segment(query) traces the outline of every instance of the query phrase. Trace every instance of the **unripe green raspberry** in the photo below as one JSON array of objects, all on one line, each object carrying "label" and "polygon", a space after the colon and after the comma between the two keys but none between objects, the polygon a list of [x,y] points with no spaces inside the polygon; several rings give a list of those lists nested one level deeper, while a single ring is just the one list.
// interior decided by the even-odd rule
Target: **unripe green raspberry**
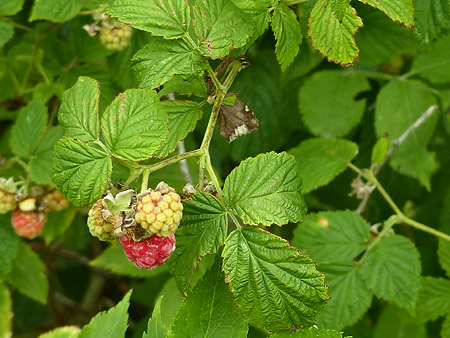
[{"label": "unripe green raspberry", "polygon": [[120,51],[124,49],[129,46],[131,40],[132,30],[130,26],[120,23],[112,27],[102,27],[100,31],[100,39],[103,45],[108,49],[116,51]]},{"label": "unripe green raspberry", "polygon": [[43,200],[43,205],[51,211],[60,211],[66,208],[70,205],[70,201],[66,198],[64,196],[58,189],[55,189],[45,194]]},{"label": "unripe green raspberry", "polygon": [[107,214],[104,212],[103,200],[101,199],[94,204],[90,210],[88,215],[88,219],[87,223],[91,234],[96,237],[103,241],[107,241],[115,239],[114,231],[116,227],[120,227],[121,223],[120,216],[116,215]]},{"label": "unripe green raspberry", "polygon": [[174,189],[170,188],[158,189],[155,191],[149,190],[139,197],[136,209],[135,219],[137,223],[149,233],[164,237],[170,236],[179,226],[182,215],[183,205],[182,205],[180,196],[176,193]]},{"label": "unripe green raspberry", "polygon": [[0,189],[0,214],[4,214],[13,211],[16,207],[16,198],[15,194],[10,193],[2,189]]}]

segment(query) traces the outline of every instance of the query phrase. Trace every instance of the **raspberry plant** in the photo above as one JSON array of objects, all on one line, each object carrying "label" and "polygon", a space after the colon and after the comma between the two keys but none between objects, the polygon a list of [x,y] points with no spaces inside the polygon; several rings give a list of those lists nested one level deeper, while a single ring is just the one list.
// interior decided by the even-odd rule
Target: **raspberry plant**
[{"label": "raspberry plant", "polygon": [[307,0],[82,0],[5,0],[0,3],[0,106],[1,127],[0,190],[0,254],[0,335],[58,337],[171,337],[450,337],[449,313],[450,225],[449,155],[450,133],[450,6],[447,0]]}]

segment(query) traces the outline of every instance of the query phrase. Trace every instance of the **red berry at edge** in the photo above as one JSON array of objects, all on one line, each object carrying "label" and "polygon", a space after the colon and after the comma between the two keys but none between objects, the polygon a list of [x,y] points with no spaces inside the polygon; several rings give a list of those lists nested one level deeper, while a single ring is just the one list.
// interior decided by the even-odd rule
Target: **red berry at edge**
[{"label": "red berry at edge", "polygon": [[12,212],[12,224],[17,234],[21,236],[29,239],[33,239],[40,235],[43,229],[43,227],[47,219],[46,214],[33,211],[25,212],[17,209]]},{"label": "red berry at edge", "polygon": [[149,270],[157,266],[162,265],[175,249],[175,235],[173,234],[166,237],[162,237],[155,235],[149,238],[137,242],[126,236],[120,237],[120,241],[126,255],[130,261],[140,268],[144,268]]}]

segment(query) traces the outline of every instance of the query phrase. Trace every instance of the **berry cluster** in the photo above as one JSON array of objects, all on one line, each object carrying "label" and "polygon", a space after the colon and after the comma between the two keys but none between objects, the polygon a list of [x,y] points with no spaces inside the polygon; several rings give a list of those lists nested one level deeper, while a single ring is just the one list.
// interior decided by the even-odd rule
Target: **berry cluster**
[{"label": "berry cluster", "polygon": [[125,24],[118,22],[113,26],[109,27],[104,25],[100,30],[100,39],[102,43],[107,49],[115,51],[120,51],[126,48],[130,44],[132,32],[132,28]]},{"label": "berry cluster", "polygon": [[180,197],[175,190],[162,181],[154,190],[150,189],[138,195],[132,190],[127,190],[119,193],[114,196],[110,193],[95,203],[90,210],[87,224],[92,235],[103,241],[107,241],[119,238],[126,255],[130,261],[140,268],[150,269],[163,264],[175,248],[175,238],[174,233],[180,223],[183,208]]}]

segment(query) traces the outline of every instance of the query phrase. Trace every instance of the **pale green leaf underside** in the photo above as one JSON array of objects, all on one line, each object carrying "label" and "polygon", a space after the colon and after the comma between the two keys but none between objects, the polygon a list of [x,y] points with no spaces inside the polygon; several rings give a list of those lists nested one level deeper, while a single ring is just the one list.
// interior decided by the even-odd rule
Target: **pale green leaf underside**
[{"label": "pale green leaf underside", "polygon": [[322,311],[324,302],[328,298],[327,291],[324,285],[324,276],[316,270],[315,264],[309,257],[301,255],[298,250],[291,246],[283,239],[256,227],[245,227],[234,230],[227,238],[223,252],[223,269],[236,303],[250,323],[258,327],[263,327],[269,330],[281,330],[300,325],[311,326]]},{"label": "pale green leaf underside", "polygon": [[414,11],[412,3],[412,0],[358,0],[361,2],[367,4],[380,10],[386,14],[390,18],[395,21],[399,22],[406,25],[408,27],[412,27],[414,24]]},{"label": "pale green leaf underside", "polygon": [[212,267],[197,284],[189,295],[183,302],[175,316],[169,337],[174,338],[194,337],[217,338],[227,338],[231,337],[242,338],[247,337],[248,325],[242,315],[233,302],[233,298],[224,280],[224,275],[221,269],[221,261],[218,256],[215,263]]},{"label": "pale green leaf underside", "polygon": [[217,0],[213,1],[203,0],[197,0],[193,9],[194,19],[194,26],[199,42],[199,48],[203,55],[208,56],[213,59],[224,58],[232,49],[236,49],[245,45],[253,31],[253,25],[244,12],[240,9],[230,0]]},{"label": "pale green leaf underside", "polygon": [[136,53],[132,60],[133,66],[132,68],[141,87],[152,89],[162,85],[171,79],[175,75],[180,75],[184,77],[192,76],[197,74],[201,74],[201,69],[198,64],[198,56],[191,46],[180,40],[166,40],[162,38],[152,38],[149,43]]},{"label": "pale green leaf underside", "polygon": [[100,337],[117,338],[121,338],[125,337],[125,332],[128,326],[128,310],[131,291],[129,291],[119,303],[115,306],[106,311],[100,312],[85,326],[83,328],[78,337],[79,338],[96,338]]},{"label": "pale green leaf underside", "polygon": [[299,248],[303,254],[307,254],[320,264],[343,261],[350,261],[359,255],[362,251],[366,249],[370,239],[369,226],[361,216],[355,212],[347,210],[345,211],[327,211],[308,215],[303,223],[299,225],[294,232],[294,237],[291,243]]},{"label": "pale green leaf underside", "polygon": [[87,77],[79,77],[74,86],[64,92],[58,114],[58,119],[64,131],[64,135],[70,137],[79,139],[86,142],[92,142],[98,139],[99,133],[99,125],[98,108],[100,91],[98,81]]},{"label": "pale green leaf underside", "polygon": [[360,121],[364,113],[366,103],[365,99],[355,99],[358,94],[364,91],[370,90],[370,85],[367,79],[362,76],[345,73],[341,71],[321,71],[314,74],[304,82],[299,93],[299,107],[304,123],[313,134],[323,137],[342,137],[349,133]]},{"label": "pale green leaf underside", "polygon": [[268,225],[275,224],[282,225],[291,222],[299,222],[303,220],[306,213],[306,206],[301,191],[301,180],[297,164],[293,156],[283,153],[278,153],[271,152],[247,159],[234,169],[226,179],[224,185],[224,197],[226,202],[235,214],[239,216],[247,224],[259,224]]},{"label": "pale green leaf underside", "polygon": [[433,83],[442,84],[448,83],[450,76],[450,34],[447,34],[432,44],[429,51],[420,54],[414,59],[411,71],[423,78]]},{"label": "pale green leaf underside", "polygon": [[168,121],[167,113],[161,111],[161,109],[158,96],[155,91],[146,89],[128,89],[123,93],[119,94],[115,100],[108,106],[102,115],[101,122],[102,132],[107,146],[115,157],[126,160],[133,161],[138,161],[147,159],[154,153],[165,139],[168,133],[167,125]]},{"label": "pale green leaf underside", "polygon": [[118,275],[139,278],[145,278],[153,276],[167,270],[162,267],[159,267],[152,270],[141,269],[137,267],[127,259],[125,255],[122,247],[117,245],[111,245],[106,249],[98,256],[90,262],[90,265],[104,269]]},{"label": "pale green leaf underside", "polygon": [[411,309],[414,305],[420,285],[420,279],[421,269],[420,256],[414,244],[408,238],[398,235],[392,235],[384,239],[370,250],[361,265],[361,274],[370,289],[379,297],[395,303],[403,308]]},{"label": "pale green leaf underside", "polygon": [[36,0],[34,3],[29,20],[32,21],[41,19],[48,20],[55,22],[62,22],[67,21],[77,15],[80,10],[82,6],[82,1],[78,0]]},{"label": "pale green leaf underside", "polygon": [[169,39],[181,37],[188,33],[190,22],[190,9],[186,0],[149,0],[145,1],[139,0],[116,0],[112,5],[108,7],[107,12],[111,16],[116,17],[121,21],[133,26],[134,28],[150,32],[155,36],[161,36]]},{"label": "pale green leaf underside", "polygon": [[2,283],[0,283],[0,336],[5,337],[12,337],[12,320],[13,316],[11,296],[8,288]]},{"label": "pale green leaf underside", "polygon": [[194,130],[198,120],[202,117],[202,106],[198,103],[194,101],[161,101],[161,111],[168,114],[169,123],[168,124],[169,133],[166,139],[158,150],[156,155],[159,157],[165,157],[173,151],[175,150],[179,141],[184,139],[188,133]]},{"label": "pale green leaf underside", "polygon": [[11,23],[0,21],[0,48],[4,46],[13,36],[14,34],[14,27]]},{"label": "pale green leaf underside", "polygon": [[276,41],[275,52],[279,63],[283,71],[290,65],[299,51],[299,46],[302,39],[301,28],[294,11],[282,2],[274,9],[271,25]]},{"label": "pale green leaf underside", "polygon": [[193,268],[197,266],[199,259],[203,256],[211,253],[215,253],[220,245],[225,241],[227,235],[228,221],[228,217],[225,208],[213,195],[198,193],[192,195],[192,199],[184,203],[183,217],[180,225],[177,231],[177,242],[176,249],[169,259],[168,263],[180,289],[185,294],[189,288],[189,283]]},{"label": "pale green leaf underside", "polygon": [[[426,85],[416,80],[410,80],[408,81],[392,81],[383,87],[377,96],[375,114],[375,127],[378,138],[388,134],[390,144],[399,137],[432,105],[436,103],[436,100]],[[391,166],[397,171],[403,174],[418,179],[428,190],[430,187],[430,176],[433,170],[435,161],[433,154],[427,151],[426,146],[430,140],[433,134],[437,119],[437,114],[434,114],[411,134],[395,152],[390,161]]]},{"label": "pale green leaf underside", "polygon": [[303,192],[307,193],[329,183],[339,174],[346,169],[348,163],[356,156],[358,148],[356,144],[347,140],[332,138],[333,139],[312,138],[302,142],[298,147],[288,150],[297,160],[303,185]]},{"label": "pale green leaf underside", "polygon": [[48,288],[48,281],[45,272],[45,266],[37,254],[24,242],[20,241],[17,255],[13,262],[13,266],[10,274],[8,278],[9,282],[22,293],[35,300],[43,304],[45,304],[47,300]]},{"label": "pale green leaf underside", "polygon": [[370,306],[372,297],[372,293],[367,287],[360,275],[360,266],[352,261],[349,262],[335,263],[320,265],[319,268],[326,276],[326,284],[328,285],[331,299],[326,303],[324,311],[318,318],[318,323],[319,327],[340,330],[357,322],[363,315]]},{"label": "pale green leaf underside", "polygon": [[78,327],[74,326],[62,326],[64,327],[59,327],[51,331],[45,333],[38,336],[38,338],[78,338],[78,336],[81,330]]},{"label": "pale green leaf underside", "polygon": [[148,322],[147,331],[143,334],[142,338],[167,338],[167,330],[164,324],[161,319],[161,303],[164,296],[160,296],[156,302],[153,310],[152,315]]},{"label": "pale green leaf underside", "polygon": [[100,197],[107,187],[112,170],[112,165],[111,158],[103,151],[89,146],[81,141],[68,138],[63,138],[57,142],[54,149],[53,172],[53,181],[62,193],[76,206],[82,206],[91,203]]},{"label": "pale green leaf underside", "polygon": [[10,141],[11,147],[15,154],[23,158],[29,158],[33,153],[40,141],[46,129],[47,119],[47,110],[43,102],[36,96],[29,104],[20,110],[18,117],[12,129]]},{"label": "pale green leaf underside", "polygon": [[321,54],[325,56],[331,61],[345,65],[351,64],[357,60],[359,51],[354,39],[354,35],[359,28],[363,26],[362,20],[357,14],[354,8],[348,5],[342,21],[340,22],[327,0],[318,0],[311,13],[309,21],[309,28],[308,33],[311,38],[312,43],[315,48],[319,50]]},{"label": "pale green leaf underside", "polygon": [[421,288],[420,288],[416,304],[416,316],[420,321],[424,322],[437,319],[437,318],[446,314],[450,313],[450,280],[442,278],[428,277],[421,277]]},{"label": "pale green leaf underside", "polygon": [[423,43],[428,43],[438,37],[442,29],[448,28],[450,25],[450,2],[447,0],[413,0],[414,9],[415,23],[414,30]]}]

